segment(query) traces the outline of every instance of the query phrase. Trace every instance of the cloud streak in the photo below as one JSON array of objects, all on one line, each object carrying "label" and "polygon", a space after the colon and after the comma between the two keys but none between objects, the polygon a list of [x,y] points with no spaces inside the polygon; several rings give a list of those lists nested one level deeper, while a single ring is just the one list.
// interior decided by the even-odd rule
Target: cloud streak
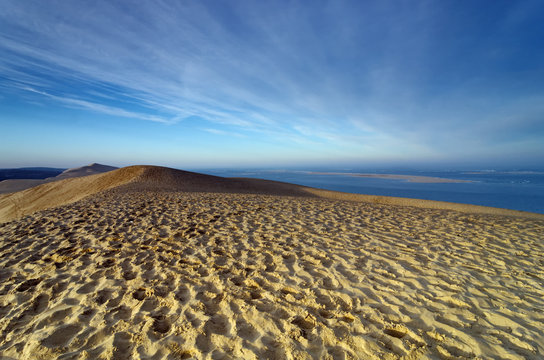
[{"label": "cloud streak", "polygon": [[[542,108],[526,98],[543,98],[543,70],[536,60],[543,58],[542,51],[512,43],[539,21],[534,1],[518,5],[502,1],[486,18],[474,16],[488,10],[447,1],[441,5],[425,2],[392,5],[381,2],[324,2],[310,7],[301,2],[187,2],[163,1],[136,3],[121,1],[71,2],[5,1],[0,19],[0,49],[4,55],[0,61],[0,87],[18,96],[16,91],[28,92],[65,106],[107,115],[170,124],[197,118],[206,122],[205,131],[260,137],[281,142],[287,139],[354,151],[391,151],[403,154],[408,150],[421,157],[425,151],[462,156],[465,152],[454,149],[460,140],[473,144],[473,152],[495,146],[510,134],[516,134],[516,147],[524,137],[543,137],[538,126],[538,135],[527,133],[524,123],[541,115]],[[531,60],[524,63],[518,59],[531,56]],[[509,116],[504,116],[501,109],[508,108]],[[491,37],[494,30],[500,40]],[[534,141],[526,143],[534,150]]]}]

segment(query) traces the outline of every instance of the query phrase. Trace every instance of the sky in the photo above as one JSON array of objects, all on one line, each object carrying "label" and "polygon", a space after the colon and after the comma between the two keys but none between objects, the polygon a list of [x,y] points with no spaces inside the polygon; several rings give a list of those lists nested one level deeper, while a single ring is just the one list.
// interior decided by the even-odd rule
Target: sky
[{"label": "sky", "polygon": [[245,1],[241,0],[179,1],[64,1],[0,0],[0,167],[46,166],[71,167],[97,162],[112,165],[152,164],[191,169],[222,167],[403,166],[544,168],[544,1],[530,1],[382,1]]}]

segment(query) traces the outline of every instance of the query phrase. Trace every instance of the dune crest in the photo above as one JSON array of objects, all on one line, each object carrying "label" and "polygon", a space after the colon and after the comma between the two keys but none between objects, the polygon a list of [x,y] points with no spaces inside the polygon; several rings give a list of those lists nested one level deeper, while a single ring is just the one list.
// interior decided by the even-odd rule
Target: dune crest
[{"label": "dune crest", "polygon": [[98,174],[107,172],[112,171],[118,169],[117,167],[95,163],[86,166],[68,169],[63,172],[54,178],[57,179],[63,179],[70,178],[79,177]]},{"label": "dune crest", "polygon": [[295,196],[312,196],[295,185],[248,179],[230,179],[156,166],[137,165],[126,167],[101,174],[67,179],[44,184],[18,192],[10,194],[0,195],[0,222],[6,222],[42,210],[72,203],[94,194],[113,188],[118,188],[122,191],[161,190],[189,192],[209,192],[248,193]]},{"label": "dune crest", "polygon": [[65,179],[87,176],[100,174],[103,173],[118,169],[117,167],[109,166],[96,163],[91,164],[86,166],[68,169],[56,176],[43,179],[11,179],[0,181],[0,194],[11,193],[25,190],[43,184],[57,181]]},{"label": "dune crest", "polygon": [[537,265],[544,255],[541,242],[544,235],[544,215],[448,203],[341,193],[258,179],[225,178],[154,166],[131,166],[101,174],[62,180],[0,197],[0,262],[0,356],[27,359],[73,358],[252,359],[444,359],[465,358],[542,359],[544,340],[541,334],[544,272]]},{"label": "dune crest", "polygon": [[[244,178],[226,178],[163,167],[146,165],[136,165],[122,168],[100,174],[66,179],[44,184],[15,193],[0,195],[0,223],[9,221],[42,210],[72,203],[91,195],[115,188],[119,191],[165,191],[188,192],[221,193],[254,194],[281,196],[312,197],[386,205],[449,210],[472,213],[514,216],[544,219],[544,214],[537,214],[519,211],[437,201],[343,193],[339,192],[312,188],[298,185],[267,180]],[[72,174],[88,170],[84,167],[66,171]],[[93,164],[88,167],[96,169],[105,165]]]},{"label": "dune crest", "polygon": [[122,185],[134,180],[135,176],[140,173],[143,169],[130,167],[120,169],[105,173],[83,177],[71,178],[44,184],[15,193],[0,196],[0,222],[6,222],[32,213],[37,211],[72,203],[91,195],[108,189]]}]

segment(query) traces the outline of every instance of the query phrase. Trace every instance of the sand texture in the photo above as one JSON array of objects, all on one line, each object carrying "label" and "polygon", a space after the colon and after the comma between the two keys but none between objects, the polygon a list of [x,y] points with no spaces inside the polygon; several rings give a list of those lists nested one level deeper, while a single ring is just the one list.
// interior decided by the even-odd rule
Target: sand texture
[{"label": "sand texture", "polygon": [[[100,192],[72,204],[41,211],[0,225],[0,355],[7,359],[393,359],[541,359],[544,355],[544,243],[544,220],[533,219],[297,196],[166,191],[166,187],[176,185],[176,176],[165,180],[162,191],[143,190],[159,178],[136,167],[123,171],[136,172],[140,180]],[[194,177],[204,189],[220,179]],[[113,180],[96,177],[96,187],[107,188]]]},{"label": "sand texture", "polygon": [[131,166],[95,175],[71,178],[47,183],[14,193],[0,195],[0,223],[20,218],[33,212],[71,203],[105,190],[120,187],[129,188],[133,191],[162,190],[190,192],[245,193],[305,197],[316,197],[381,204],[396,205],[425,208],[446,209],[465,212],[515,216],[544,219],[544,215],[518,211],[436,201],[411,199],[368,195],[353,194],[317,189],[280,182],[256,179],[234,178],[225,178],[155,166]]},{"label": "sand texture", "polygon": [[118,169],[117,167],[95,163],[81,167],[71,168],[66,170],[54,178],[59,179],[73,178],[85,176],[94,175],[111,171]]},{"label": "sand texture", "polygon": [[44,179],[9,179],[0,181],[0,194],[5,194],[12,193],[20,191],[40,185],[51,181]]},{"label": "sand texture", "polygon": [[59,181],[0,197],[0,312],[0,359],[467,359],[540,359],[544,357],[544,219],[542,215],[447,203],[338,193],[281,183],[248,179],[229,179],[157,167],[133,166],[102,174]]}]

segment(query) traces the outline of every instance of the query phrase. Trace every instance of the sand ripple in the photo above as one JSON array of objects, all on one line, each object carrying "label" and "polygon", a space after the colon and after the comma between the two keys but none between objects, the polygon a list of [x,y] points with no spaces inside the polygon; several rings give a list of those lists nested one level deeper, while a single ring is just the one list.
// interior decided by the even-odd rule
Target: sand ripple
[{"label": "sand ripple", "polygon": [[536,220],[320,199],[251,195],[182,193],[127,193],[111,191],[61,208],[47,210],[0,226],[0,356],[24,359],[182,359],[193,358],[300,359],[457,358],[536,359],[544,357],[544,270],[544,221]]}]

